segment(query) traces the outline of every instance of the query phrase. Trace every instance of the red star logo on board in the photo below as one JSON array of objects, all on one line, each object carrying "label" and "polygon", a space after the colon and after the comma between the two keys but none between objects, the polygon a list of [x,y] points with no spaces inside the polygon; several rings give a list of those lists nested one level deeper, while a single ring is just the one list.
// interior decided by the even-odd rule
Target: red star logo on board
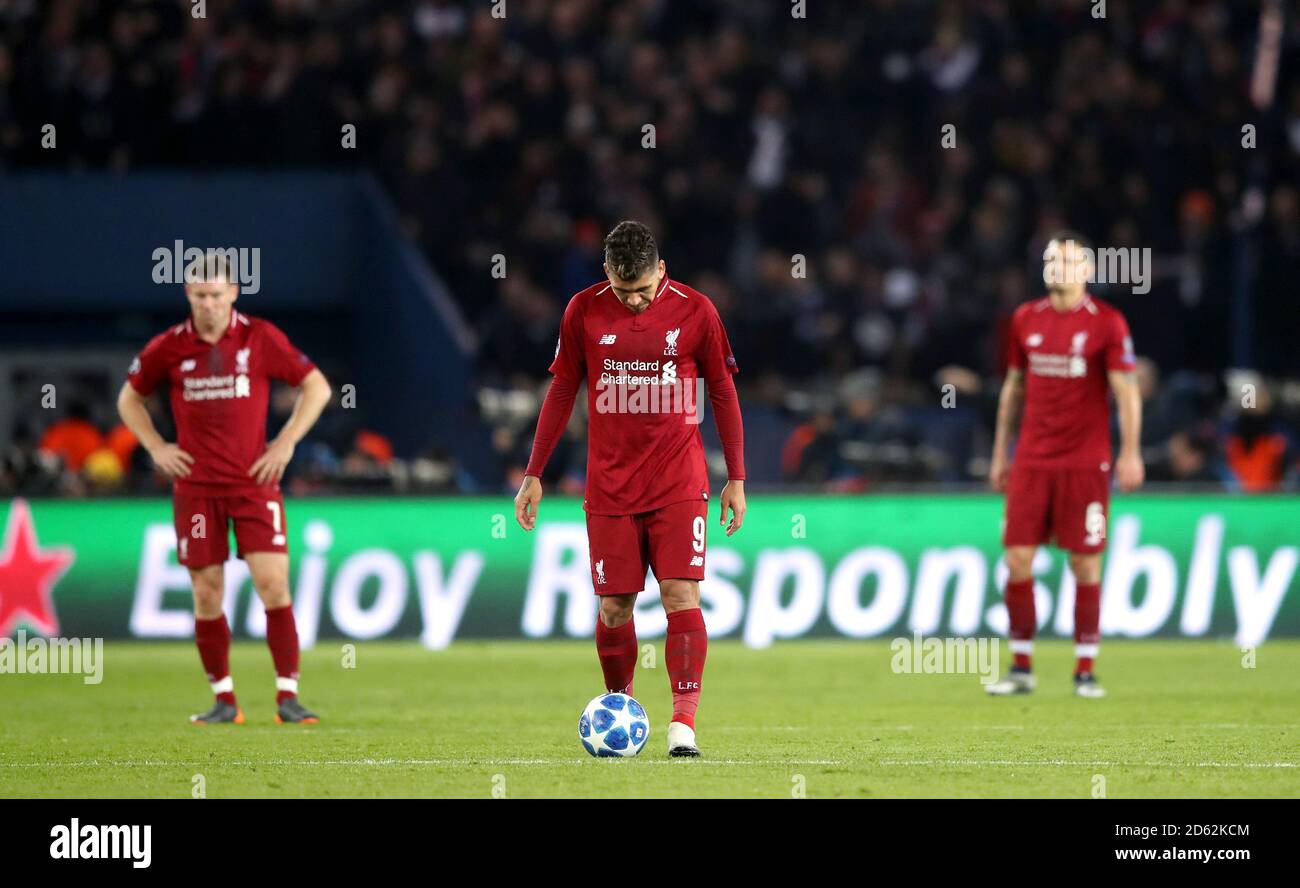
[{"label": "red star logo on board", "polygon": [[3,549],[0,553],[0,637],[8,637],[21,621],[49,637],[58,632],[58,622],[54,610],[52,593],[54,585],[76,559],[71,549],[64,547],[41,550],[39,546],[29,506],[24,499],[14,499],[10,508]]}]

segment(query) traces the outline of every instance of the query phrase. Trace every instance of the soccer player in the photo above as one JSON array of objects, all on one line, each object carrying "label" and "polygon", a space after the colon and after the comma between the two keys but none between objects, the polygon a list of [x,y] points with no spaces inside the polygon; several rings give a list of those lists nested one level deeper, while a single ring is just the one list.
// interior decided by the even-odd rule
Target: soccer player
[{"label": "soccer player", "polygon": [[729,475],[720,497],[720,521],[729,537],[739,530],[745,518],[743,426],[732,375],[739,370],[716,308],[703,294],[668,277],[653,234],[643,223],[624,220],[609,233],[604,241],[606,279],[574,295],[563,314],[555,358],[549,370],[555,375],[542,406],[530,460],[515,502],[516,518],[525,530],[534,529],[542,490],[540,476],[569,419],[580,383],[587,381],[589,416],[588,455],[585,502],[592,582],[600,601],[595,642],[607,690],[631,694],[638,649],[632,614],[637,595],[644,590],[648,567],[654,571],[668,622],[665,659],[673,697],[673,715],[666,734],[671,757],[696,757],[695,720],[707,650],[707,632],[701,608],[699,582],[704,577],[709,484],[699,424],[702,405],[693,395],[706,381]]},{"label": "soccer player", "polygon": [[[1009,574],[1004,591],[1014,664],[1005,678],[987,686],[988,693],[999,695],[1030,693],[1035,686],[1030,657],[1037,623],[1032,566],[1038,546],[1053,541],[1067,551],[1076,586],[1074,608],[1075,694],[1092,699],[1105,695],[1093,672],[1100,640],[1101,554],[1105,546],[1112,465],[1108,392],[1113,392],[1118,411],[1121,443],[1114,471],[1120,491],[1136,491],[1145,478],[1139,449],[1141,410],[1132,342],[1124,316],[1114,307],[1091,296],[1085,287],[1093,272],[1093,252],[1084,238],[1072,232],[1061,232],[1050,240],[1044,253],[1044,278],[1049,295],[1018,307],[1010,326],[1008,367],[999,402],[990,477],[994,489],[1007,492],[1003,541]],[[1023,401],[1023,419],[1012,465],[1008,455],[1013,426]]]},{"label": "soccer player", "polygon": [[[279,482],[296,446],[318,418],[332,394],[324,376],[274,325],[234,310],[239,288],[222,253],[210,252],[186,267],[185,292],[191,308],[190,318],[152,339],[133,362],[118,399],[119,414],[162,472],[173,479],[173,507],[179,562],[188,568],[193,586],[196,646],[216,700],[210,711],[190,717],[197,724],[244,723],[229,670],[230,631],[223,610],[224,564],[229,554],[229,526],[233,524],[238,555],[245,560],[266,613],[266,638],[276,673],[277,723],[317,723],[318,717],[298,702],[299,642],[290,599],[286,516]],[[302,388],[290,417],[276,439],[266,442],[268,398],[272,379]],[[178,441],[169,444],[157,433],[144,401],[162,382],[168,382]]]}]

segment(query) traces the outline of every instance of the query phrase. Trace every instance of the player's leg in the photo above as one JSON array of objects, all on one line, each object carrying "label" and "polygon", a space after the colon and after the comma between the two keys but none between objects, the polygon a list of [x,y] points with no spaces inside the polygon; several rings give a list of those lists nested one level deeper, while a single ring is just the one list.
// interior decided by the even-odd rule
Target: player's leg
[{"label": "player's leg", "polygon": [[707,632],[700,603],[700,581],[704,577],[708,502],[687,501],[668,506],[646,516],[651,567],[659,581],[661,599],[668,621],[665,649],[665,662],[673,695],[673,714],[668,731],[669,754],[676,757],[691,757],[700,755],[695,740],[696,717],[707,653]]},{"label": "player's leg", "polygon": [[207,712],[190,717],[195,724],[243,723],[244,717],[237,704],[229,663],[231,634],[223,609],[224,587],[224,563],[229,554],[227,516],[221,499],[176,494],[173,498],[174,523],[177,535],[177,553],[179,562],[188,569],[193,590],[196,646],[209,684],[214,694],[214,706]]},{"label": "player's leg", "polygon": [[245,552],[243,556],[248,565],[254,587],[262,602],[266,617],[266,642],[270,651],[275,672],[277,722],[312,723],[319,721],[318,716],[302,707],[297,698],[298,691],[300,655],[299,642],[289,591],[289,558],[286,553],[268,552]]},{"label": "player's leg", "polygon": [[1033,690],[1032,658],[1033,642],[1037,625],[1032,567],[1038,546],[1047,541],[1049,533],[1051,490],[1044,472],[1013,468],[1007,489],[1006,516],[1003,538],[1008,575],[1004,588],[1004,598],[1009,624],[1009,644],[1013,657],[1012,668],[1004,679],[986,686],[986,692],[996,695],[1027,693]]},{"label": "player's leg", "polygon": [[1076,581],[1076,592],[1074,614],[1074,632],[1076,663],[1074,674],[1076,695],[1087,697],[1104,697],[1104,691],[1096,680],[1094,669],[1100,641],[1100,606],[1102,557],[1100,553],[1070,553],[1070,566]]},{"label": "player's leg", "polygon": [[644,588],[647,568],[640,518],[631,515],[607,516],[587,514],[587,526],[593,587],[599,597],[599,608],[595,636],[596,647],[606,689],[632,695],[638,648],[633,612],[636,597]]},{"label": "player's leg", "polygon": [[1106,693],[1095,678],[1095,661],[1099,650],[1102,555],[1106,538],[1109,485],[1109,472],[1072,472],[1063,482],[1063,494],[1058,501],[1056,523],[1060,529],[1058,536],[1062,547],[1068,550],[1070,567],[1075,579],[1074,635],[1076,660],[1074,675],[1075,693],[1081,697],[1098,698]]},{"label": "player's leg", "polygon": [[194,599],[195,623],[195,639],[203,667],[214,696],[214,706],[207,712],[191,716],[191,722],[198,724],[232,723],[243,724],[244,718],[235,698],[233,680],[229,667],[229,654],[231,643],[231,633],[223,611],[224,581],[224,568],[222,562],[189,570]]},{"label": "player's leg", "polygon": [[1009,575],[1004,590],[1004,599],[1008,613],[1010,644],[1014,666],[1026,670],[1032,669],[1032,647],[1037,625],[1037,620],[1032,569],[1038,546],[1029,545],[1008,546],[1004,552]]},{"label": "player's leg", "polygon": [[673,697],[673,713],[669,728],[669,754],[676,757],[692,757],[700,755],[695,740],[695,719],[700,696],[702,678],[707,656],[707,632],[701,608],[699,583],[693,580],[667,579],[660,582],[661,598],[667,615],[668,625],[665,646],[665,661]]},{"label": "player's leg", "polygon": [[262,602],[266,617],[266,639],[276,675],[277,723],[316,723],[319,717],[301,705],[298,699],[300,654],[299,641],[289,588],[289,560],[283,499],[278,493],[269,496],[243,497],[233,502],[231,508],[239,554],[248,565],[254,588]]},{"label": "player's leg", "polygon": [[1032,649],[1037,623],[1032,566],[1037,550],[1037,546],[1019,545],[1005,548],[1005,559],[1008,569],[1008,577],[1003,590],[1009,625],[1009,645],[1013,658],[1013,665],[1004,678],[986,686],[987,693],[995,695],[1031,693],[1036,688],[1032,670]]},{"label": "player's leg", "polygon": [[633,593],[624,595],[603,594],[599,596],[599,610],[596,631],[596,644],[598,656],[607,690],[633,696],[634,674],[638,650],[638,644],[633,617],[633,611],[637,595]]}]

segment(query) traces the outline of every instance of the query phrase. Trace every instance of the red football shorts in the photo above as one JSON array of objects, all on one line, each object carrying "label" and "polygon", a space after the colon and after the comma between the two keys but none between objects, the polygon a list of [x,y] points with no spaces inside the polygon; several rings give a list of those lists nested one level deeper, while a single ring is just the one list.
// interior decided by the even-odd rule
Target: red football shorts
[{"label": "red football shorts", "polygon": [[668,505],[653,511],[631,515],[609,516],[588,514],[586,519],[593,586],[598,595],[623,595],[644,592],[647,569],[651,569],[658,580],[674,579],[703,580],[704,574],[708,501],[689,500]]},{"label": "red football shorts", "polygon": [[225,562],[229,556],[229,530],[233,523],[238,555],[242,557],[251,552],[288,552],[283,498],[279,491],[267,494],[212,497],[173,493],[174,521],[178,544],[178,562],[192,570]]},{"label": "red football shorts", "polygon": [[1019,467],[1013,463],[1007,487],[1003,546],[1042,545],[1053,541],[1062,549],[1081,554],[1099,553],[1104,549],[1107,530],[1110,473],[1106,471],[1041,469]]}]

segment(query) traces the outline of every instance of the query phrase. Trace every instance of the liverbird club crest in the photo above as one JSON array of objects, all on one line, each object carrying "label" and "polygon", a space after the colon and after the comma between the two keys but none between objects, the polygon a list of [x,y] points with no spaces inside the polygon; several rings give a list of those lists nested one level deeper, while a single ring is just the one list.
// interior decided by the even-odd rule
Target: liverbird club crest
[{"label": "liverbird club crest", "polygon": [[664,355],[673,356],[677,356],[677,343],[680,332],[680,327],[666,332],[665,336],[666,340],[666,346],[664,350]]}]

